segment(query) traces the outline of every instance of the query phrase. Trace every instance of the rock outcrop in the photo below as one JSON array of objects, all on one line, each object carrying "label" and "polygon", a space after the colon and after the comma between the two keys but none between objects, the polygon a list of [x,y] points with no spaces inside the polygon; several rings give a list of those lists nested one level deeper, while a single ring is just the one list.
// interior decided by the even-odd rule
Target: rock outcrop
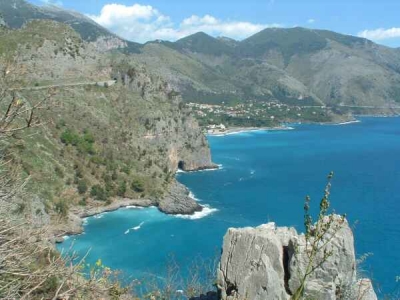
[{"label": "rock outcrop", "polygon": [[189,190],[183,185],[176,181],[174,181],[169,190],[167,195],[163,199],[159,201],[158,206],[159,210],[165,213],[170,214],[192,214],[197,211],[201,211],[202,207],[193,199],[189,195]]},{"label": "rock outcrop", "polygon": [[[218,286],[222,299],[250,299],[254,300],[269,299],[290,299],[300,285],[300,279],[304,274],[309,260],[305,250],[306,240],[304,234],[298,234],[294,228],[278,227],[272,222],[255,228],[246,228],[238,229],[230,228],[224,238],[222,257],[218,270]],[[305,285],[304,295],[305,299],[331,300],[338,299],[346,299],[373,300],[377,299],[371,283],[368,279],[357,280],[353,233],[345,220],[338,231],[328,239],[327,251],[332,253],[321,266],[317,268],[308,278]],[[321,253],[315,257],[315,262],[322,261]],[[334,215],[335,223],[341,217]]]}]

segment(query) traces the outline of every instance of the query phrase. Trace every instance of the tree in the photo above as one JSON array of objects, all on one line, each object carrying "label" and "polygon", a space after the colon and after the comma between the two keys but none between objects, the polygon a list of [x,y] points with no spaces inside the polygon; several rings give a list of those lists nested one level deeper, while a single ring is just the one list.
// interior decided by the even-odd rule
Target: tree
[{"label": "tree", "polygon": [[127,189],[126,185],[126,181],[121,181],[118,187],[117,195],[121,197],[124,197]]},{"label": "tree", "polygon": [[84,180],[80,180],[78,183],[77,187],[79,194],[85,194],[88,188],[87,189],[87,185],[85,181]]},{"label": "tree", "polygon": [[133,180],[131,184],[131,189],[134,191],[138,193],[142,193],[145,189],[144,186],[143,181],[137,178]]},{"label": "tree", "polygon": [[106,201],[108,197],[106,191],[99,185],[93,185],[91,189],[90,195],[97,200],[102,201]]}]

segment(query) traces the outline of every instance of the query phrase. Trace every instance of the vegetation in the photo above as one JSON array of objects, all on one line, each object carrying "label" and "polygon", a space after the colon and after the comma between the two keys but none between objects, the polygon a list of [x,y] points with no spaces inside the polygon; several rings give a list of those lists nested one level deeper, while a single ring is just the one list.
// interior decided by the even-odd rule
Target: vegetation
[{"label": "vegetation", "polygon": [[306,121],[311,122],[322,122],[331,121],[335,118],[330,109],[322,106],[308,107],[287,105],[276,102],[268,102],[248,101],[243,103],[234,105],[225,104],[219,105],[208,105],[192,103],[187,104],[194,112],[201,126],[206,127],[213,124],[223,124],[228,127],[269,127],[280,126],[282,123]]},{"label": "vegetation", "polygon": [[306,253],[306,268],[301,277],[300,285],[294,293],[292,297],[293,300],[298,300],[303,299],[304,290],[308,277],[319,269],[333,253],[328,246],[337,233],[341,229],[346,216],[344,215],[338,220],[335,219],[333,214],[329,214],[328,212],[330,205],[329,199],[331,186],[331,180],[333,176],[333,171],[328,176],[328,182],[324,191],[324,195],[320,201],[319,210],[315,224],[310,212],[310,202],[311,200],[309,196],[306,197],[304,207],[304,214],[305,236],[306,244],[302,247],[298,247],[296,250],[297,253]]}]

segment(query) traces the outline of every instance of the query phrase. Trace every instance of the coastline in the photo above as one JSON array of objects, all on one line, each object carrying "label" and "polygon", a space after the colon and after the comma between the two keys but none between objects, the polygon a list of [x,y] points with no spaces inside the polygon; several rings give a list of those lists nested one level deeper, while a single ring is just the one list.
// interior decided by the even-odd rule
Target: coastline
[{"label": "coastline", "polygon": [[[109,205],[95,205],[99,203],[94,202],[94,205],[86,207],[79,206],[71,207],[66,223],[54,226],[52,231],[50,240],[54,243],[62,243],[66,237],[77,235],[84,233],[84,227],[86,218],[95,216],[125,208],[132,207],[144,208],[155,207],[161,212],[168,215],[173,215],[182,218],[193,219],[197,219],[204,215],[207,215],[215,210],[206,205],[200,205],[189,189],[185,186],[176,180],[170,187],[164,198],[160,200],[150,199],[133,199],[123,198],[117,199]],[[214,165],[197,169],[199,170],[184,171],[191,172],[211,171],[220,169],[220,165]],[[179,172],[177,171],[175,175]]]},{"label": "coastline", "polygon": [[[163,199],[158,201],[154,199],[132,199],[124,198],[115,200],[111,204],[102,206],[95,202],[89,207],[74,206],[70,211],[66,223],[57,225],[52,232],[52,238],[54,242],[59,243],[64,241],[64,236],[78,235],[84,233],[84,219],[90,217],[132,206],[143,208],[155,207],[163,213],[189,219],[195,219],[200,215],[214,209],[197,203],[191,192],[183,185],[176,181],[175,183],[171,185],[166,195]],[[273,127],[232,127],[223,132],[206,133],[207,136],[222,136],[259,131],[269,131],[292,130],[295,128],[285,125]],[[177,170],[175,174],[219,170],[223,166],[216,164],[212,164],[207,166],[201,167],[191,170]],[[356,119],[343,122],[317,123],[321,125],[344,125],[362,122],[359,120]]]},{"label": "coastline", "polygon": [[[308,122],[286,123],[290,125],[284,125],[273,127],[231,127],[224,131],[207,132],[205,136],[218,136],[216,137],[222,136],[231,135],[250,132],[261,131],[280,131],[293,130],[296,128],[291,127],[290,124],[294,124],[298,125],[303,124],[331,125],[346,125],[358,123],[362,122],[361,120],[353,118],[353,119],[344,120],[329,122]],[[384,116],[380,115],[372,116],[357,115],[357,117],[397,117],[395,116]]]},{"label": "coastline", "polygon": [[205,134],[208,136],[223,136],[237,134],[249,132],[262,131],[272,131],[289,130],[293,130],[293,128],[288,126],[282,125],[281,126],[271,127],[231,127],[224,131],[220,131],[208,132]]}]

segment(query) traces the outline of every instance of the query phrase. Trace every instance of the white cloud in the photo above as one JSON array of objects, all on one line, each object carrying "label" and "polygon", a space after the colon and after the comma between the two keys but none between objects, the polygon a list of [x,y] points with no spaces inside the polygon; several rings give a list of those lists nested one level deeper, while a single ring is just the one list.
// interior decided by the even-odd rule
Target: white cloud
[{"label": "white cloud", "polygon": [[392,27],[394,28],[386,29],[382,28],[371,30],[365,30],[358,33],[358,37],[363,37],[369,39],[378,41],[379,40],[384,40],[394,38],[400,38],[400,28]]},{"label": "white cloud", "polygon": [[63,2],[60,0],[41,0],[41,2],[42,2],[49,5],[63,6]]},{"label": "white cloud", "polygon": [[307,22],[307,23],[311,24],[315,23],[316,20],[311,18],[312,19],[308,19]]},{"label": "white cloud", "polygon": [[202,31],[214,36],[227,36],[236,39],[243,39],[268,27],[280,27],[280,24],[265,24],[235,21],[217,19],[213,16],[209,15],[200,16],[194,15],[184,19],[178,24],[174,24],[169,16],[164,15],[152,6],[136,4],[129,6],[118,4],[107,4],[101,10],[100,15],[89,15],[93,20],[124,38],[138,42],[144,42],[157,39],[169,40],[173,41],[197,32]]}]

